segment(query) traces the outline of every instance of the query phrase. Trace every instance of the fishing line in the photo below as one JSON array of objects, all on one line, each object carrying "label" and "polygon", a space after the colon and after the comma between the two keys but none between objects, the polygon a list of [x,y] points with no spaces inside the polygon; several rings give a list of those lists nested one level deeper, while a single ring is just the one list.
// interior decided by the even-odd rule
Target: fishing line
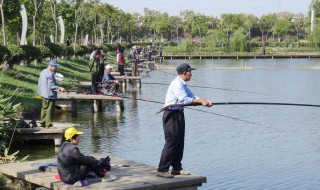
[{"label": "fishing line", "polygon": [[[257,94],[261,95],[272,96],[271,94],[262,93],[249,91],[239,90],[230,89],[226,88],[210,87],[205,87],[190,85],[188,83],[188,86],[193,87],[205,88],[212,89],[222,90],[229,91],[240,92],[244,93]],[[212,85],[210,84],[205,82],[192,78],[192,81],[200,82],[200,83],[208,85]],[[167,72],[159,70],[156,71],[162,72],[168,74],[174,75],[176,76],[177,74]]]},{"label": "fishing line", "polygon": [[[254,94],[264,95],[268,95],[269,94],[260,93],[249,91],[236,90],[224,88],[211,87],[207,86],[203,86],[189,85],[188,83],[188,87],[194,87],[198,88],[211,89],[224,90],[229,91],[240,92]],[[171,84],[161,83],[157,83],[155,82],[151,83],[145,82],[141,82],[141,84],[152,84],[161,85],[165,85],[169,86]],[[191,79],[194,80],[196,79]]]}]

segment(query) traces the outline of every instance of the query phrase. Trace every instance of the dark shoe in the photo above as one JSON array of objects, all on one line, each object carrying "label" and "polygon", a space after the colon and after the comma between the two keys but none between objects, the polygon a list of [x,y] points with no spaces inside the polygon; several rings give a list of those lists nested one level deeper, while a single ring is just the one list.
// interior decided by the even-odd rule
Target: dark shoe
[{"label": "dark shoe", "polygon": [[45,126],[46,128],[45,123],[40,123],[40,126],[39,127],[45,128]]},{"label": "dark shoe", "polygon": [[172,170],[171,173],[173,175],[191,175],[189,171],[181,169],[182,170]]},{"label": "dark shoe", "polygon": [[156,176],[166,178],[173,178],[174,176],[168,172],[156,172]]},{"label": "dark shoe", "polygon": [[45,127],[46,128],[52,128],[54,126],[51,124]]}]

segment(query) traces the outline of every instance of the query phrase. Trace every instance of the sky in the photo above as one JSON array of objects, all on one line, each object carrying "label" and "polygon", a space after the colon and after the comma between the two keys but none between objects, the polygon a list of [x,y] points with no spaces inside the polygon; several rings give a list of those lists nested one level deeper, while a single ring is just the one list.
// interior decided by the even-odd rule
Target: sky
[{"label": "sky", "polygon": [[135,12],[140,13],[142,16],[144,12],[144,7],[162,12],[167,12],[171,16],[175,15],[179,15],[180,11],[188,9],[193,11],[197,13],[201,13],[210,16],[215,16],[219,17],[223,13],[251,13],[259,17],[265,14],[277,12],[287,11],[296,14],[303,13],[301,14],[307,15],[310,5],[312,0],[101,0],[101,2],[105,2],[114,6],[126,12],[134,13]]}]

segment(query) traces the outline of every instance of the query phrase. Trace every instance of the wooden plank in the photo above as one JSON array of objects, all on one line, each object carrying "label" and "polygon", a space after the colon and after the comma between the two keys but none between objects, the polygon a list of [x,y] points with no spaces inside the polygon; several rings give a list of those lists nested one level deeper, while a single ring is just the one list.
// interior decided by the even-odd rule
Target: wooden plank
[{"label": "wooden plank", "polygon": [[[110,100],[119,101],[123,101],[123,98],[116,96],[98,95],[81,94],[73,93],[74,92],[67,94],[63,93],[59,93],[58,95],[58,99],[61,100]],[[91,82],[81,82],[83,86],[91,86]]]},{"label": "wooden plank", "polygon": [[132,80],[139,80],[143,78],[140,76],[113,76],[118,80],[123,80],[127,79]]},{"label": "wooden plank", "polygon": [[[37,140],[35,139],[53,140],[55,145],[56,146],[60,146],[62,142],[62,139],[64,132],[67,128],[77,126],[77,124],[69,123],[61,123],[53,122],[53,127],[47,128],[38,127],[32,128],[16,128],[15,132],[14,139],[19,141],[24,140]],[[38,126],[40,125],[38,120]]]},{"label": "wooden plank", "polygon": [[[13,177],[25,180],[37,185],[56,190],[65,190],[69,189],[76,190],[89,189],[93,190],[116,189],[128,189],[132,190],[139,189],[153,190],[158,189],[195,189],[203,183],[206,183],[206,177],[193,174],[186,176],[176,176],[170,179],[157,177],[155,176],[156,168],[148,165],[125,160],[110,155],[111,159],[111,164],[123,164],[130,165],[130,167],[112,167],[110,173],[110,174],[118,176],[116,180],[112,182],[102,182],[100,178],[87,178],[89,185],[85,187],[80,187],[77,183],[72,186],[68,186],[61,182],[61,181],[54,178],[57,171],[41,173],[38,169],[31,166],[33,163],[46,162],[56,162],[56,159],[49,159],[18,163],[0,164],[0,172]],[[102,157],[96,155],[94,157]]]}]

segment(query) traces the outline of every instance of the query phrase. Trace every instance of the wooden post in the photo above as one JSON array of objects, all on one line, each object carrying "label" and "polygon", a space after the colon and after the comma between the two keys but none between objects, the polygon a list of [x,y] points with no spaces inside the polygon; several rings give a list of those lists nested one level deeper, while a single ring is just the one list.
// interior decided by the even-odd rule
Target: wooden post
[{"label": "wooden post", "polygon": [[61,146],[62,142],[62,138],[55,138],[54,141],[55,146]]},{"label": "wooden post", "polygon": [[94,112],[101,112],[102,110],[102,100],[94,100],[94,106],[93,104],[94,110]]},{"label": "wooden post", "polygon": [[140,79],[136,81],[137,83],[137,87],[140,88],[141,88],[141,80]]},{"label": "wooden post", "polygon": [[118,100],[120,101],[116,101],[117,108],[117,112],[123,112],[124,108],[124,104],[123,100]]},{"label": "wooden post", "polygon": [[71,113],[76,113],[77,111],[77,100],[73,100],[69,101],[71,102]]}]

